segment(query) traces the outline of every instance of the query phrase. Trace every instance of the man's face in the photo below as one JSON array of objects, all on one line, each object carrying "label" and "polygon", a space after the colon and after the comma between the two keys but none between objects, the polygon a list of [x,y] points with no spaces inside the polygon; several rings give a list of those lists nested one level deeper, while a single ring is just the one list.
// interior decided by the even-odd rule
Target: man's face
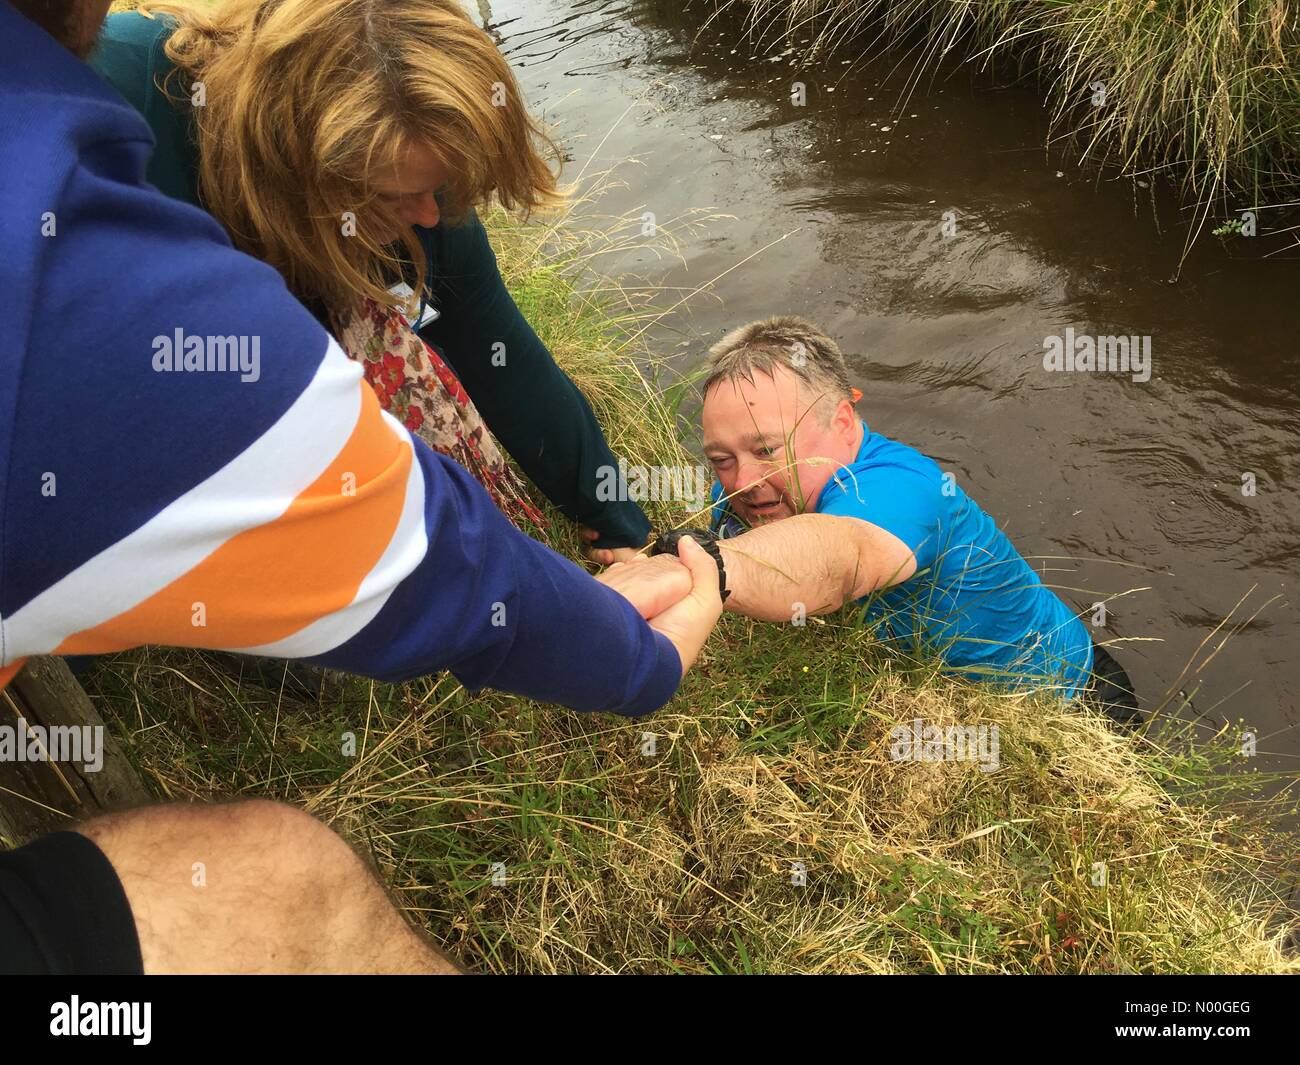
[{"label": "man's face", "polygon": [[[849,400],[817,399],[817,393],[790,370],[778,364],[774,376],[756,372],[753,380],[717,381],[706,394],[702,414],[704,450],[737,517],[754,527],[814,508],[821,492],[838,468],[852,461],[858,444],[858,420]],[[833,412],[828,424],[824,418],[828,409]]]}]

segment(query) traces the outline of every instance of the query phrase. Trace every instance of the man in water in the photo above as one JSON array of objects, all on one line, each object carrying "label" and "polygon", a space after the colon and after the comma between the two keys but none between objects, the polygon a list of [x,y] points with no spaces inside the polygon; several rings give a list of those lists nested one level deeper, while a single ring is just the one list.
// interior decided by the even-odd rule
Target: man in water
[{"label": "man in water", "polygon": [[1068,699],[1081,695],[1095,676],[1094,703],[1120,721],[1140,716],[1129,679],[1106,651],[1095,645],[1078,617],[1038,576],[994,522],[933,460],[870,429],[853,408],[860,395],[849,384],[843,354],[831,338],[798,317],[776,317],[737,328],[711,349],[704,386],[703,427],[705,453],[715,472],[713,529],[725,567],[726,609],[761,619],[786,622],[860,601],[881,638],[904,654],[927,650],[967,677],[1020,689],[1054,689]]}]

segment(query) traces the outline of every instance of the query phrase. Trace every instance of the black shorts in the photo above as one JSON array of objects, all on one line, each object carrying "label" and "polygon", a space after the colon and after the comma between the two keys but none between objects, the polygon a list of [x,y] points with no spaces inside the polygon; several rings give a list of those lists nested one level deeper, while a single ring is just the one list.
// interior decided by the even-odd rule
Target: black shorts
[{"label": "black shorts", "polygon": [[120,880],[103,852],[89,838],[73,832],[56,832],[13,850],[0,852],[0,974],[106,975],[142,974],[143,965],[134,918]]}]

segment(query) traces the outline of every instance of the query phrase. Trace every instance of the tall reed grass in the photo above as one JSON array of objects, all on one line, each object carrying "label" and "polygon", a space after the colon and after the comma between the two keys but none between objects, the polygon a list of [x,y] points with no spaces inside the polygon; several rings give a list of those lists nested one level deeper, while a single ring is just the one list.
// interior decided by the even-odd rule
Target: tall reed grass
[{"label": "tall reed grass", "polygon": [[949,56],[984,65],[1000,61],[1042,81],[1051,108],[1055,135],[1075,139],[1085,157],[1135,173],[1161,170],[1177,176],[1201,210],[1201,218],[1232,195],[1238,207],[1262,207],[1300,198],[1300,7],[1287,0],[772,0],[702,0],[716,12],[742,13],[746,31],[761,39],[776,36],[806,40],[809,59],[826,52],[870,53],[886,45],[908,50],[917,78],[934,71]]}]

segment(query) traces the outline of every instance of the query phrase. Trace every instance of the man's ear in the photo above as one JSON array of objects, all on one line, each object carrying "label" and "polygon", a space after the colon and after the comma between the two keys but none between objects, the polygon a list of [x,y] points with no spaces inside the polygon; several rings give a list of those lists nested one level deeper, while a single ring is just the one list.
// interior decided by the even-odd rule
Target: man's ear
[{"label": "man's ear", "polygon": [[837,406],[832,422],[837,434],[842,435],[846,440],[852,438],[854,429],[856,427],[857,417],[853,404],[847,399],[842,399]]}]

